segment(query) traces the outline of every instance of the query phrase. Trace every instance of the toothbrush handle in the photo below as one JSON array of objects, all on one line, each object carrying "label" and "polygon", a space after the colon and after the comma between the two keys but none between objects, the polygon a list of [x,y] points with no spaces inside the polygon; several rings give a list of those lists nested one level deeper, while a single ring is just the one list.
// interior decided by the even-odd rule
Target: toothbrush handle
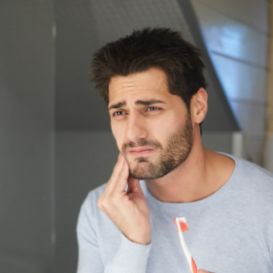
[{"label": "toothbrush handle", "polygon": [[198,273],[198,269],[195,261],[192,257],[191,259],[191,263],[192,273]]}]

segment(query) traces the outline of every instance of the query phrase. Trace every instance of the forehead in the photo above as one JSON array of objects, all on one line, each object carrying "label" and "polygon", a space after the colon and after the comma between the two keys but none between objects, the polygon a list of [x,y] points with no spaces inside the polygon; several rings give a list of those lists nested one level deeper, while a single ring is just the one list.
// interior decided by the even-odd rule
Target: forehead
[{"label": "forehead", "polygon": [[148,98],[161,98],[167,99],[173,96],[169,91],[167,77],[164,71],[160,69],[156,68],[151,68],[145,71],[134,73],[127,76],[115,76],[110,80],[109,87],[109,103],[117,102],[121,100],[125,101],[130,100],[136,100]]}]

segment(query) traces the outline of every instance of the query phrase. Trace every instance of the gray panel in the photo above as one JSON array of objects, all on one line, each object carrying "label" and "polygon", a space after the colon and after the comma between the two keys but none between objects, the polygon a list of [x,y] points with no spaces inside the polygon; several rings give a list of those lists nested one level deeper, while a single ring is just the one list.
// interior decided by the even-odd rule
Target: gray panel
[{"label": "gray panel", "polygon": [[1,34],[0,53],[0,155],[0,177],[1,181],[0,200],[0,214],[1,218],[0,237],[0,272],[43,273],[52,271],[54,238],[53,187],[54,167],[53,154],[54,142],[54,43],[52,35],[53,6],[51,1],[26,1],[24,6],[18,2],[20,1],[0,2],[0,30]]},{"label": "gray panel", "polygon": [[127,1],[121,1],[115,2],[108,0],[103,0],[99,2],[95,0],[90,0],[90,9],[91,15],[96,24],[96,29],[99,34],[99,44],[102,45],[108,42],[130,33],[133,29],[140,29],[146,27],[155,27],[159,26],[166,27],[171,27],[182,32],[185,38],[192,41],[192,36],[190,33],[177,1],[157,1],[153,0]]},{"label": "gray panel", "polygon": [[202,137],[203,143],[206,148],[211,150],[228,153],[231,154],[232,152],[232,133],[226,133],[216,132],[214,133],[204,133]]},{"label": "gray panel", "polygon": [[57,233],[56,256],[56,272],[62,272],[71,273],[76,272],[77,253],[76,236],[76,223],[80,206],[89,191],[94,188],[106,182],[110,176],[117,157],[117,151],[112,136],[109,132],[101,132],[94,133],[78,132],[58,132],[56,138],[56,178],[58,182],[56,190],[58,192],[56,205],[57,221],[56,229]]}]

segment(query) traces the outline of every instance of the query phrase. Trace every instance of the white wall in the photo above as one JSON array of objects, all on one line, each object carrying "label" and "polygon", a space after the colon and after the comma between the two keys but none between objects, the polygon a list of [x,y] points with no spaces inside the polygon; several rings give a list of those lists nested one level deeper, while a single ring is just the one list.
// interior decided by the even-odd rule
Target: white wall
[{"label": "white wall", "polygon": [[226,95],[243,131],[245,157],[259,164],[263,164],[263,157],[264,139],[266,128],[265,124],[266,102],[267,53],[268,39],[268,27],[267,23],[268,15],[268,6],[267,1],[255,0],[192,0],[200,23],[207,46],[209,52],[221,82],[224,88]]}]

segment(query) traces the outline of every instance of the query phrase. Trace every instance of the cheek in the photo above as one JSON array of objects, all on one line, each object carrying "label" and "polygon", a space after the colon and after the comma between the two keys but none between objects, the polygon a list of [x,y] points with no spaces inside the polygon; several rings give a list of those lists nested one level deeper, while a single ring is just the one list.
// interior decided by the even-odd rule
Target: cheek
[{"label": "cheek", "polygon": [[168,118],[165,119],[160,121],[155,124],[151,124],[150,129],[152,132],[153,136],[157,138],[160,142],[161,139],[162,141],[166,140],[169,136],[178,131],[183,129],[184,124],[181,118],[180,120],[176,115],[169,115]]},{"label": "cheek", "polygon": [[120,152],[122,147],[123,141],[123,134],[121,128],[120,128],[117,126],[115,126],[111,124],[111,128],[112,134],[115,140],[117,147],[119,150]]}]

